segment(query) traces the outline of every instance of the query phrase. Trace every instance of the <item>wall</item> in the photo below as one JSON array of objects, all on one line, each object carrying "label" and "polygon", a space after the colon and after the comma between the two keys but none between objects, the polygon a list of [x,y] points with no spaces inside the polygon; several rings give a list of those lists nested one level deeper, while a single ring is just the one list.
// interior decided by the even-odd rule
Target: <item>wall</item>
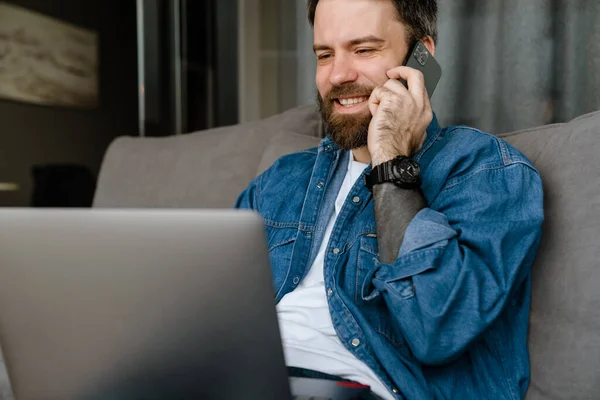
[{"label": "wall", "polygon": [[134,0],[13,0],[8,2],[42,13],[88,29],[96,30],[99,34],[99,57],[100,107],[93,111],[46,107],[8,101],[0,99],[0,182],[17,182],[22,188],[17,192],[0,192],[0,206],[29,206],[32,186],[31,167],[36,164],[57,163],[79,163],[88,166],[94,173],[98,172],[104,152],[114,137],[122,135],[134,135],[138,132],[137,111],[136,9]]}]

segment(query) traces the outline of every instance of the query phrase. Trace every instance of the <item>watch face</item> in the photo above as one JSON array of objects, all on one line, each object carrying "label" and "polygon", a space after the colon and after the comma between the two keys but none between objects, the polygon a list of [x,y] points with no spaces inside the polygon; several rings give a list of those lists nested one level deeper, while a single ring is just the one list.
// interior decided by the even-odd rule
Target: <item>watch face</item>
[{"label": "watch face", "polygon": [[420,182],[420,169],[418,163],[413,160],[409,158],[403,158],[394,163],[394,174],[399,182],[405,184],[416,184]]}]

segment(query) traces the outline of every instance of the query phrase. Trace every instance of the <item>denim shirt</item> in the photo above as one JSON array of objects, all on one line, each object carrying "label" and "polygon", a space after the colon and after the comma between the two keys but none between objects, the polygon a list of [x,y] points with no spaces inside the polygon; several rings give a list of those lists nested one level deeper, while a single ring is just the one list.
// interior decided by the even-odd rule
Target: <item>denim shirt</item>
[{"label": "denim shirt", "polygon": [[[526,157],[499,138],[465,127],[441,128],[434,116],[422,149],[414,158],[421,165],[422,191],[427,205],[409,223],[397,258],[393,264],[379,263],[373,197],[360,176],[352,188],[335,222],[324,260],[324,281],[334,328],[345,347],[371,368],[398,399],[523,399],[529,383],[529,364],[527,337],[531,289],[530,269],[539,245],[543,215],[543,194],[540,176]],[[277,302],[296,288],[309,269],[322,239],[349,154],[339,149],[330,138],[324,138],[318,147],[282,157],[269,169],[255,179],[237,200],[236,207],[256,210],[264,217]],[[371,172],[368,166],[362,175]]]}]

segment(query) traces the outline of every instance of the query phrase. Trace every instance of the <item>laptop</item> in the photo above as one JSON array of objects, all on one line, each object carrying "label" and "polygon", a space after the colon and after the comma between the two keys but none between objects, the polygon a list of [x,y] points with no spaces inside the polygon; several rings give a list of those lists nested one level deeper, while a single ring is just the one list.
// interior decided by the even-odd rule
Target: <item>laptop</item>
[{"label": "laptop", "polygon": [[[0,212],[0,341],[16,400],[41,399],[158,399],[273,400],[292,399],[292,389],[299,398],[345,398],[347,389],[333,383],[288,378],[280,339],[263,220],[254,212],[235,210],[112,210],[4,209]],[[318,387],[320,393],[307,393]]]}]

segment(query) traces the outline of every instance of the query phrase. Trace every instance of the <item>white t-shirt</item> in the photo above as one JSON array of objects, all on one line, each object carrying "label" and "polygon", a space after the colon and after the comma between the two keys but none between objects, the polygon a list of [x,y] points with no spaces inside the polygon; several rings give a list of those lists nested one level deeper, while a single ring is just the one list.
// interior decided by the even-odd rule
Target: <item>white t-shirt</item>
[{"label": "white t-shirt", "polygon": [[339,339],[334,329],[328,305],[324,282],[324,256],[335,221],[347,196],[355,182],[368,165],[354,161],[351,154],[346,175],[335,202],[335,210],[328,224],[318,253],[308,273],[296,289],[284,296],[277,306],[277,310],[284,352],[287,366],[310,369],[344,378],[370,386],[373,392],[384,399],[394,400],[393,396],[369,367],[346,349]]}]

